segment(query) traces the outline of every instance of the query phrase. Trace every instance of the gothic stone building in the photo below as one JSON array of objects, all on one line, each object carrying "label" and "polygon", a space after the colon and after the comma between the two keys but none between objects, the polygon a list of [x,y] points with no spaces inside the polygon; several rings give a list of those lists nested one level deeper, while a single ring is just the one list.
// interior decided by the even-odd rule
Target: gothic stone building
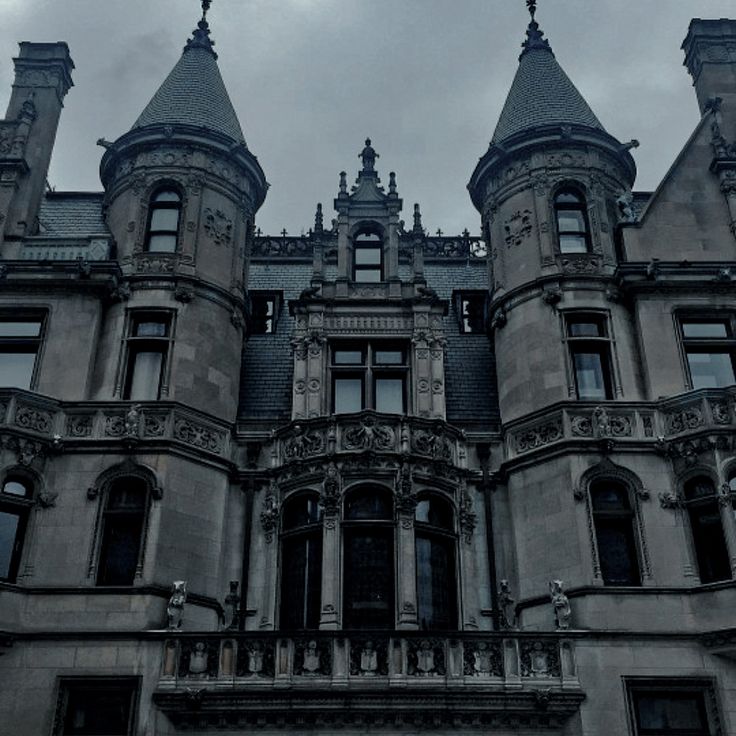
[{"label": "gothic stone building", "polygon": [[395,174],[378,174],[375,149],[366,141],[357,178],[341,173],[330,226],[319,205],[312,231],[303,237],[265,236],[256,227],[267,189],[265,173],[246,145],[203,18],[176,65],[127,134],[103,146],[100,193],[48,192],[44,184],[59,117],[74,66],[65,43],[21,43],[7,115],[0,130],[0,731],[13,736],[241,733],[388,734],[725,735],[736,731],[736,241],[736,20],[694,20],[682,47],[703,117],[655,192],[634,192],[633,146],[611,137],[561,68],[533,18],[517,72],[492,140],[470,177],[469,193],[480,214],[481,236],[428,236],[417,205],[405,225]]}]

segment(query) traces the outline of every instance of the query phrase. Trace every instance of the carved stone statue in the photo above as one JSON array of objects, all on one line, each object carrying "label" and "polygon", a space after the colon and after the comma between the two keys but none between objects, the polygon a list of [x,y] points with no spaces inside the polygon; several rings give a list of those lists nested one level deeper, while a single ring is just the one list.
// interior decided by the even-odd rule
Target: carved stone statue
[{"label": "carved stone statue", "polygon": [[317,674],[320,668],[320,659],[317,647],[316,641],[310,640],[304,652],[303,670],[307,674]]},{"label": "carved stone statue", "polygon": [[200,641],[195,644],[190,656],[189,673],[193,675],[202,675],[207,672],[208,658],[205,643]]},{"label": "carved stone statue", "polygon": [[173,630],[180,629],[183,621],[183,612],[187,594],[186,589],[187,581],[173,581],[172,592],[167,608],[168,629]]},{"label": "carved stone statue", "polygon": [[248,670],[253,674],[260,674],[263,669],[264,661],[264,655],[262,646],[259,642],[255,642],[249,647],[247,656],[248,658]]},{"label": "carved stone statue", "polygon": [[374,171],[375,161],[379,156],[371,144],[371,139],[367,138],[365,141],[365,146],[359,156],[362,160],[363,166],[363,171],[368,172]]},{"label": "carved stone statue", "polygon": [[598,406],[593,410],[592,419],[592,424],[593,436],[596,438],[606,438],[611,437],[612,433],[611,422],[606,409],[602,406]]},{"label": "carved stone statue", "polygon": [[377,654],[372,641],[367,641],[361,652],[360,663],[360,671],[363,676],[374,676],[377,674],[378,666],[378,661]]},{"label": "carved stone statue", "polygon": [[131,406],[126,415],[124,432],[126,437],[130,438],[138,436],[139,428],[139,416],[140,405],[136,404]]},{"label": "carved stone statue", "polygon": [[225,604],[230,610],[230,620],[227,629],[234,629],[238,627],[239,610],[239,606],[241,598],[238,592],[239,585],[239,581],[229,581],[229,592],[225,599]]},{"label": "carved stone statue", "polygon": [[559,580],[553,580],[549,582],[550,597],[554,612],[555,618],[555,625],[557,629],[566,630],[570,628],[571,612],[571,607],[567,596],[565,595],[563,587],[563,581]]},{"label": "carved stone statue", "polygon": [[428,675],[435,670],[434,652],[429,641],[425,639],[421,641],[416,654],[417,660],[417,670],[420,675]]},{"label": "carved stone statue", "polygon": [[620,215],[620,222],[627,223],[632,223],[636,221],[636,215],[633,206],[633,196],[631,192],[623,192],[616,200]]},{"label": "carved stone statue", "polygon": [[511,595],[509,583],[507,579],[501,579],[498,594],[499,618],[499,622],[502,629],[510,629],[515,627],[516,623],[516,616],[514,606],[515,600]]}]

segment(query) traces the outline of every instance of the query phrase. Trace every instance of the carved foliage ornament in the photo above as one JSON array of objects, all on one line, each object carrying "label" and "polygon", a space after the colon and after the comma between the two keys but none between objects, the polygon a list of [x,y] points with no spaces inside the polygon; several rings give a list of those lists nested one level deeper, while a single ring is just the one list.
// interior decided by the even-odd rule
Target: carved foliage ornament
[{"label": "carved foliage ornament", "polygon": [[204,229],[216,245],[229,245],[232,239],[233,222],[221,210],[217,209],[206,208],[204,213],[205,217]]},{"label": "carved foliage ornament", "polygon": [[525,209],[513,213],[503,224],[505,242],[508,247],[518,246],[527,238],[532,234],[532,214],[530,210]]}]

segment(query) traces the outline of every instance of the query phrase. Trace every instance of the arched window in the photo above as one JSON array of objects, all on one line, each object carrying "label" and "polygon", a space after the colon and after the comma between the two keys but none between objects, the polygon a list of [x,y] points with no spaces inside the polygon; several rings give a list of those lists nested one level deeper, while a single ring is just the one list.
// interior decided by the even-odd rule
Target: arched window
[{"label": "arched window", "polygon": [[590,232],[587,215],[587,208],[585,200],[580,192],[572,188],[565,188],[558,192],[554,201],[559,247],[560,253],[564,254],[587,253],[590,248]]},{"label": "arched window", "polygon": [[144,527],[148,501],[148,486],[142,478],[132,476],[116,478],[110,485],[106,495],[103,517],[97,580],[97,585],[132,585],[140,567]]},{"label": "arched window", "polygon": [[716,491],[713,483],[708,477],[698,476],[688,481],[684,487],[685,505],[689,519],[701,583],[707,583],[731,579],[731,573],[729,559]]},{"label": "arched window", "polygon": [[4,481],[0,493],[0,580],[8,582],[15,582],[22,552],[23,541],[33,497],[33,485],[24,478],[12,475],[8,475]]},{"label": "arched window", "polygon": [[353,281],[377,283],[383,280],[383,241],[377,233],[363,232],[356,235],[354,239],[354,248]]},{"label": "arched window", "polygon": [[149,251],[174,253],[176,250],[180,221],[181,203],[181,197],[177,191],[168,188],[159,190],[151,197],[146,246]]},{"label": "arched window", "polygon": [[623,483],[607,480],[599,480],[591,484],[590,491],[595,532],[602,578],[606,585],[637,586],[641,584],[641,580],[634,529],[634,513],[631,507],[629,490]]},{"label": "arched window", "polygon": [[343,528],[344,551],[343,562],[344,600],[343,611],[344,627],[356,629],[393,628],[395,623],[394,608],[394,529],[392,499],[385,489],[372,487],[360,489],[346,495]]},{"label": "arched window", "polygon": [[418,501],[415,512],[415,527],[417,606],[419,624],[424,629],[454,629],[457,624],[457,595],[455,554],[456,542],[454,531],[454,516],[452,507],[448,501],[438,495],[430,495]]},{"label": "arched window", "polygon": [[321,594],[322,554],[322,512],[317,494],[300,494],[289,499],[284,505],[282,513],[280,623],[281,629],[315,629],[319,627]]}]

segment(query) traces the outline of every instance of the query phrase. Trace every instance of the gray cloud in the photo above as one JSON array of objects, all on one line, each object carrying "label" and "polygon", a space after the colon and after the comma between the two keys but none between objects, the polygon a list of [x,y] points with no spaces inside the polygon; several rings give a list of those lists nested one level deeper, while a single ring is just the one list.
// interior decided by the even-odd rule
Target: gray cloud
[{"label": "gray cloud", "polygon": [[[412,202],[420,201],[426,226],[452,232],[480,227],[464,187],[478,158],[485,151],[514,74],[528,16],[520,0],[214,0],[210,17],[221,69],[252,151],[258,156],[273,187],[257,220],[264,231],[299,231],[310,226],[316,201],[323,201],[329,212],[340,169],[354,176],[363,139],[369,134],[381,156],[378,164],[386,182],[390,169],[396,172],[408,219]],[[185,0],[0,0],[4,28],[0,42],[0,95],[7,98],[12,80],[12,58],[18,40],[67,40],[76,63],[75,86],[67,98],[49,179],[59,189],[99,189],[97,137],[114,138],[127,130],[176,61],[198,17],[198,2]],[[734,12],[732,0],[541,0],[538,18],[559,60],[609,131],[621,139],[639,138],[643,146],[634,153],[639,167],[638,189],[654,189],[698,120],[697,105],[679,48],[691,17],[722,17]]]}]

